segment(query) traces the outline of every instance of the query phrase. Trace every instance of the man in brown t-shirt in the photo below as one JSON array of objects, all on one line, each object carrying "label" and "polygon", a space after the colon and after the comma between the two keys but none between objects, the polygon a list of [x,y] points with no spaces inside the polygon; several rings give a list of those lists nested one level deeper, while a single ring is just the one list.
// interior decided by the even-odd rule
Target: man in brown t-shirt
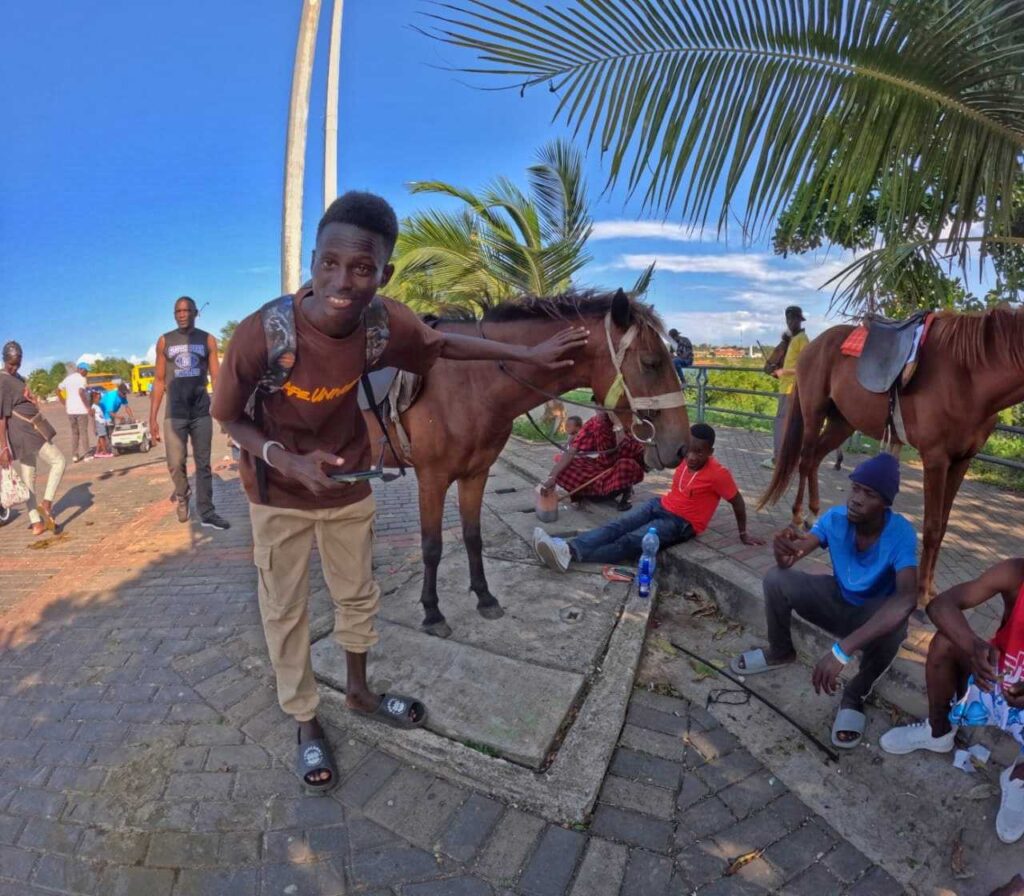
[{"label": "man in brown t-shirt", "polygon": [[[322,792],[337,783],[337,772],[316,713],[318,698],[310,660],[308,613],[308,563],[314,536],[319,546],[324,575],[336,609],[335,636],[346,652],[348,708],[406,728],[422,725],[427,711],[421,702],[400,695],[372,693],[366,682],[366,653],[378,640],[374,627],[380,593],[372,575],[372,527],[375,505],[367,482],[343,483],[329,477],[327,471],[363,472],[371,467],[371,448],[356,397],[366,358],[365,308],[393,274],[390,258],[398,233],[397,216],[385,200],[371,194],[350,192],[333,202],[319,222],[312,260],[312,282],[295,295],[296,362],[283,389],[262,397],[262,425],[258,428],[244,408],[269,364],[266,340],[258,310],[237,325],[221,367],[211,412],[241,448],[240,473],[250,504],[261,615],[282,709],[299,723],[297,768],[308,792]],[[519,346],[430,330],[403,304],[386,298],[390,337],[377,366],[393,366],[424,375],[439,357],[455,360],[513,360],[550,368],[573,364],[563,356],[586,343],[586,329],[570,328],[536,347]],[[266,461],[266,503],[260,501],[254,458]]]}]

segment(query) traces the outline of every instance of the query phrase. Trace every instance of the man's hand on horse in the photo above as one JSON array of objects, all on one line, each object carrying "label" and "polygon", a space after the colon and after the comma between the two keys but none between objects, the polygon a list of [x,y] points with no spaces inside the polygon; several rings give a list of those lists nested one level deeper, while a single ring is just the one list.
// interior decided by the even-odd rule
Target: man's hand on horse
[{"label": "man's hand on horse", "polygon": [[275,451],[272,458],[273,464],[283,475],[300,483],[317,496],[330,495],[348,487],[348,483],[339,482],[330,478],[323,467],[341,467],[344,462],[343,458],[319,449],[306,454],[300,454],[283,451]]},{"label": "man's hand on horse", "polygon": [[528,362],[538,366],[551,369],[557,369],[572,366],[574,361],[564,356],[585,346],[589,338],[589,330],[584,327],[571,327],[561,331],[545,341],[531,348],[528,353]]}]

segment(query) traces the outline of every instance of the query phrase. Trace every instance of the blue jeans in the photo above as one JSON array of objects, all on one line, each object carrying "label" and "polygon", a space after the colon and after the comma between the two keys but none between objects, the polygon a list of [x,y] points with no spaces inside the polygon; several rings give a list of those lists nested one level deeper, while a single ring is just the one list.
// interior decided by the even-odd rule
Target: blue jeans
[{"label": "blue jeans", "polygon": [[677,358],[673,358],[673,365],[681,384],[685,385],[685,367],[681,359]]},{"label": "blue jeans", "polygon": [[636,509],[601,527],[582,534],[570,540],[569,545],[573,558],[579,562],[614,563],[625,560],[636,561],[642,553],[642,540],[650,527],[654,527],[658,534],[661,550],[695,537],[696,533],[688,521],[664,509],[659,498],[652,498]]}]

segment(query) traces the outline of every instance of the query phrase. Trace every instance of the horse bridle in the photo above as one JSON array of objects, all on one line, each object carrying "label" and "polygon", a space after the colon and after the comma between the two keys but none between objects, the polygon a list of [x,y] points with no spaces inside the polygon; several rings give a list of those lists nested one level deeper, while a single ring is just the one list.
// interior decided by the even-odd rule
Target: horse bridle
[{"label": "horse bridle", "polygon": [[[640,415],[640,411],[660,410],[685,406],[685,395],[681,388],[676,391],[653,396],[635,396],[629,388],[623,373],[622,366],[626,353],[639,333],[639,326],[634,323],[629,326],[619,342],[617,350],[613,343],[611,312],[607,312],[603,320],[609,354],[617,374],[606,394],[603,404],[579,401],[554,394],[533,384],[509,370],[503,361],[497,362],[498,366],[506,375],[535,392],[551,400],[558,400],[571,405],[612,414],[621,425],[615,410],[621,399],[625,397],[633,418],[630,427],[630,433],[638,441],[658,451],[656,440],[657,431],[654,423],[650,418]],[[650,434],[646,439],[639,436],[636,429],[638,421],[650,428]],[[487,338],[483,330],[482,321],[478,320],[478,330],[481,338]]]}]

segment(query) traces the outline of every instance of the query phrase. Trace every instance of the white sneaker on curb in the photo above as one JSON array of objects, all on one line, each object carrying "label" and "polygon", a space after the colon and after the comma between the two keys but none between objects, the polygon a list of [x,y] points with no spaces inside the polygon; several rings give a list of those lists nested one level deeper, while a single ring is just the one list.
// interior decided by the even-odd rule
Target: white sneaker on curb
[{"label": "white sneaker on curb", "polygon": [[938,753],[947,753],[953,750],[956,731],[955,726],[946,734],[940,737],[932,737],[930,721],[926,720],[908,725],[891,728],[879,739],[879,745],[886,753],[901,755],[924,749]]},{"label": "white sneaker on curb", "polygon": [[571,560],[571,553],[567,542],[563,539],[551,536],[540,527],[534,527],[534,546],[535,552],[540,560],[551,569],[561,572],[567,571]]},{"label": "white sneaker on curb", "polygon": [[995,823],[997,835],[1001,841],[1008,844],[1017,842],[1024,834],[1024,780],[1019,779],[1011,780],[1010,776],[1014,769],[1015,765],[1010,765],[1000,776],[1001,800]]}]

